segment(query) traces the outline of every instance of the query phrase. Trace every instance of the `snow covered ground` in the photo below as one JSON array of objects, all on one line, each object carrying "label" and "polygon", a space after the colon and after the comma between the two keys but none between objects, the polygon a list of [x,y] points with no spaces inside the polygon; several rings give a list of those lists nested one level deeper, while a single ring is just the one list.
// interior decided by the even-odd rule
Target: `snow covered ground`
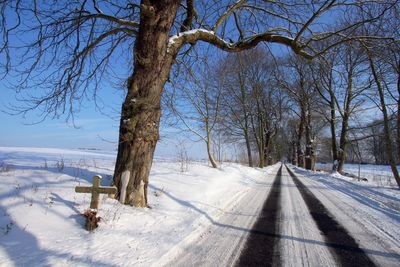
[{"label": "snow covered ground", "polygon": [[[318,228],[297,186],[284,168],[281,181],[274,186],[280,164],[261,169],[250,168],[235,164],[225,164],[219,169],[211,169],[206,163],[190,162],[186,172],[181,172],[180,162],[159,159],[154,162],[150,177],[149,194],[150,209],[140,209],[122,205],[102,195],[100,205],[99,214],[102,218],[99,228],[89,234],[83,227],[84,219],[80,214],[89,207],[90,195],[74,193],[74,187],[78,185],[89,185],[93,175],[102,174],[104,186],[110,183],[115,157],[113,152],[54,149],[0,147],[0,266],[222,266],[232,265],[240,256],[241,249],[247,245],[246,239],[258,217],[265,201],[270,196],[271,188],[279,187],[280,200],[277,204],[277,232],[267,234],[276,243],[283,266],[336,266],[337,262],[332,250],[336,247],[326,242],[325,237]],[[373,183],[360,182],[337,174],[333,175],[294,168],[296,175],[334,217],[349,233],[370,258],[380,266],[397,266],[400,259],[400,191],[394,188],[377,186]]]},{"label": "snow covered ground", "polygon": [[[359,176],[363,178],[367,178],[369,184],[378,186],[387,187],[395,187],[397,186],[389,165],[384,165],[362,164],[361,165],[355,164],[344,164],[344,171],[352,174],[358,177]],[[323,163],[317,163],[316,168],[321,170],[328,171],[328,172],[332,170],[332,163],[321,164]]]},{"label": "snow covered ground", "polygon": [[80,194],[73,192],[76,185],[90,185],[93,175],[102,174],[104,186],[110,183],[115,157],[113,152],[54,149],[0,147],[0,266],[148,266],[162,259],[167,259],[179,251],[179,247],[190,239],[198,238],[213,221],[217,221],[227,208],[238,203],[245,194],[264,180],[270,168],[261,170],[245,167],[235,164],[226,164],[220,169],[213,169],[202,163],[189,163],[187,172],[181,173],[179,163],[172,161],[155,161],[150,175],[149,194],[150,209],[140,209],[121,205],[115,200],[102,196],[98,213],[102,218],[100,226],[93,234],[83,229],[84,219],[80,214],[89,207],[90,194]]}]

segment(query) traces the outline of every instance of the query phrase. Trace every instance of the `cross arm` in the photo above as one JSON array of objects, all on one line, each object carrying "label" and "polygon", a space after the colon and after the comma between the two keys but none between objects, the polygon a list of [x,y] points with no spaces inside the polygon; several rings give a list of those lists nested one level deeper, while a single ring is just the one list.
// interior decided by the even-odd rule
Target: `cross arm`
[{"label": "cross arm", "polygon": [[75,187],[75,192],[80,193],[91,193],[92,191],[92,187],[88,187],[79,186]]},{"label": "cross arm", "polygon": [[96,192],[100,193],[101,194],[116,194],[117,192],[117,188],[115,187],[98,187],[100,188],[96,188]]},{"label": "cross arm", "polygon": [[77,186],[76,188],[75,186],[75,192],[80,193],[89,193],[96,192],[102,194],[116,194],[117,192],[117,188],[115,187],[100,187],[96,188],[90,187]]}]

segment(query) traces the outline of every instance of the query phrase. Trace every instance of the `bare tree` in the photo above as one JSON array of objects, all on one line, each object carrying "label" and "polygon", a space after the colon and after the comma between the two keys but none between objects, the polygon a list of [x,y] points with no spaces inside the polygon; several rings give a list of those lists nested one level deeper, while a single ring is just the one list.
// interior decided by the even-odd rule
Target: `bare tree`
[{"label": "bare tree", "polygon": [[224,82],[224,93],[222,99],[221,122],[225,130],[224,130],[229,139],[234,142],[244,139],[247,155],[248,165],[253,168],[253,162],[251,140],[251,116],[250,99],[249,78],[247,74],[247,66],[245,60],[245,53],[239,53],[235,55],[227,57],[224,65],[227,66]]},{"label": "bare tree", "polygon": [[[313,165],[313,148],[312,131],[311,127],[312,123],[311,119],[315,104],[320,99],[315,96],[315,90],[310,73],[309,63],[299,58],[289,57],[285,66],[286,70],[282,74],[277,77],[281,86],[288,92],[293,104],[291,110],[298,118],[298,124],[296,132],[296,149],[297,165],[300,167],[306,167],[307,169],[311,169]],[[302,143],[305,137],[305,152]]]},{"label": "bare tree", "polygon": [[[365,101],[363,94],[370,85],[369,81],[365,79],[365,75],[364,74],[366,70],[365,63],[365,57],[357,43],[349,43],[344,45],[341,51],[338,65],[339,65],[340,70],[338,70],[341,76],[340,79],[339,90],[337,90],[336,103],[337,110],[338,110],[341,117],[341,123],[339,140],[338,161],[337,171],[342,173],[346,155],[346,148],[348,141],[349,124],[351,117],[364,102]],[[343,99],[342,103],[340,103],[339,99]]]},{"label": "bare tree", "polygon": [[288,152],[288,158],[290,162],[294,165],[298,166],[297,147],[298,134],[297,133],[297,125],[298,123],[296,119],[292,118],[288,118],[287,123],[285,129],[288,134],[288,138],[290,143],[290,148]]},{"label": "bare tree", "polygon": [[[331,50],[312,65],[312,71],[311,71],[316,92],[318,92],[322,101],[326,105],[321,105],[321,112],[324,116],[330,126],[330,133],[331,137],[330,140],[331,152],[334,170],[332,171],[336,171],[338,158],[338,148],[336,136],[337,122],[337,114],[336,116],[337,109],[336,105],[335,74],[335,66],[337,62],[337,55],[338,51],[337,48]],[[326,108],[328,105],[328,113],[324,112]]]},{"label": "bare tree", "polygon": [[256,145],[259,157],[259,167],[264,167],[271,163],[272,157],[271,150],[274,145],[273,140],[278,130],[279,124],[281,121],[284,108],[285,97],[284,92],[277,89],[277,83],[274,79],[274,72],[277,71],[276,64],[273,62],[271,54],[264,49],[259,48],[250,51],[244,54],[245,58],[243,74],[249,88],[249,93],[248,102],[251,131]]},{"label": "bare tree", "polygon": [[397,42],[387,46],[389,49],[388,53],[386,52],[380,53],[380,55],[385,55],[386,62],[389,64],[390,68],[389,73],[390,71],[395,76],[394,81],[396,90],[395,94],[391,93],[390,96],[395,100],[397,104],[397,108],[396,113],[397,111],[396,130],[397,155],[397,162],[400,162],[400,43]]},{"label": "bare tree", "polygon": [[379,93],[379,95],[381,106],[381,110],[383,114],[384,122],[384,132],[386,147],[388,158],[393,174],[398,185],[400,188],[400,178],[394,158],[392,147],[391,136],[389,126],[389,119],[387,111],[387,108],[385,104],[384,90],[379,76],[374,63],[371,51],[367,48],[367,53],[370,65],[371,71]]},{"label": "bare tree", "polygon": [[[397,108],[399,106],[400,93],[399,89],[400,83],[399,69],[400,65],[400,61],[398,57],[399,51],[399,44],[400,32],[398,28],[400,24],[398,20],[400,14],[398,6],[390,10],[392,16],[388,17],[381,17],[377,22],[372,25],[363,25],[363,32],[367,33],[384,31],[396,41],[390,42],[383,40],[364,40],[360,42],[368,58],[369,68],[379,96],[379,102],[378,106],[382,113],[383,117],[383,136],[385,140],[386,155],[394,177],[397,184],[400,188],[400,176],[397,168],[394,151],[392,146],[393,140],[391,130],[389,109],[387,97],[385,95],[386,91],[397,103]],[[395,74],[395,86],[390,86],[390,72]],[[391,88],[396,88],[398,95],[396,98],[393,94]],[[397,123],[399,120],[399,114],[397,114]],[[397,124],[397,134],[400,132]],[[398,113],[400,112],[399,108],[396,109]],[[387,46],[389,49],[389,53],[387,53]],[[364,13],[358,16],[363,17]],[[390,26],[395,27],[393,30]]]},{"label": "bare tree", "polygon": [[369,136],[370,134],[370,138],[367,138],[366,143],[367,148],[366,149],[368,154],[372,155],[373,161],[376,164],[388,164],[387,155],[387,153],[385,153],[385,145],[386,147],[384,136],[383,124],[382,120],[374,120],[371,124],[370,122],[367,129]]},{"label": "bare tree", "polygon": [[186,75],[175,84],[176,89],[170,97],[173,101],[169,101],[169,106],[173,113],[183,125],[184,129],[188,131],[205,143],[209,160],[213,168],[217,168],[217,164],[213,154],[213,141],[212,136],[217,126],[219,119],[220,100],[222,92],[223,74],[221,70],[224,66],[220,67],[218,72],[211,69],[207,60],[202,60],[196,64],[197,66],[187,70]]},{"label": "bare tree", "polygon": [[371,73],[377,89],[379,94],[380,106],[383,116],[384,135],[386,147],[386,152],[391,169],[394,177],[398,186],[400,187],[400,177],[397,168],[392,147],[392,137],[389,124],[389,120],[390,120],[386,103],[383,83],[384,81],[383,75],[380,75],[375,62],[374,61],[374,57],[371,51],[371,46],[364,44],[365,50],[367,55]]},{"label": "bare tree", "polygon": [[[90,93],[95,97],[105,75],[109,77],[116,68],[115,59],[124,56],[128,64],[124,73],[128,73],[126,97],[122,104],[119,133],[118,152],[114,174],[114,183],[121,192],[122,179],[128,181],[126,198],[119,200],[126,204],[143,207],[147,207],[147,194],[148,178],[157,141],[159,137],[159,125],[161,112],[160,99],[172,66],[181,56],[190,52],[188,48],[201,40],[228,52],[237,52],[252,48],[261,42],[274,43],[288,47],[297,54],[310,59],[323,53],[339,43],[354,39],[362,39],[366,36],[348,35],[345,30],[359,27],[364,23],[369,23],[395,5],[397,1],[337,1],[333,0],[301,2],[291,1],[222,1],[166,0],[116,1],[109,0],[41,2],[33,1],[5,0],[0,2],[0,26],[2,38],[0,52],[4,60],[2,65],[5,75],[20,66],[21,81],[17,87],[21,89],[29,87],[42,89],[43,95],[33,93],[28,106],[23,111],[41,108],[44,116],[75,112],[74,104]],[[376,16],[361,20],[335,31],[325,31],[323,25],[324,17],[340,16],[342,10],[365,12],[365,5],[372,5],[380,11]],[[319,50],[314,45],[323,39],[328,44]]]}]

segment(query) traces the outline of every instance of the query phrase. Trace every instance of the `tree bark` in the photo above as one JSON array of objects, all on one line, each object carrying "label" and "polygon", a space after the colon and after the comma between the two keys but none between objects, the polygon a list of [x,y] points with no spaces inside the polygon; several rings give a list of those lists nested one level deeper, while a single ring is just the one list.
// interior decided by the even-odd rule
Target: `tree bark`
[{"label": "tree bark", "polygon": [[263,168],[265,163],[264,162],[264,155],[263,157],[264,152],[263,152],[264,150],[262,146],[262,145],[257,144],[259,145],[257,145],[258,149],[259,161],[258,166],[259,168]]},{"label": "tree bark", "polygon": [[264,130],[265,132],[265,127],[264,122],[261,115],[260,115],[262,111],[261,110],[257,100],[257,109],[256,113],[259,114],[256,116],[257,122],[256,124],[254,121],[254,116],[256,115],[250,114],[250,120],[255,141],[257,146],[259,162],[258,161],[258,166],[259,168],[263,168],[265,164],[264,157],[264,148],[265,142],[263,134]]},{"label": "tree bark", "polygon": [[297,161],[298,167],[304,167],[304,155],[303,151],[301,147],[301,142],[303,134],[305,121],[305,109],[304,104],[301,104],[301,113],[299,126],[297,140],[296,146],[297,152]]},{"label": "tree bark", "polygon": [[140,28],[135,44],[135,52],[134,71],[128,82],[128,91],[124,102],[122,106],[119,133],[118,153],[113,180],[114,184],[118,189],[117,198],[123,189],[121,179],[128,179],[125,199],[119,199],[122,203],[140,207],[147,207],[147,194],[148,178],[157,141],[159,137],[159,125],[161,112],[160,105],[161,94],[168,77],[176,52],[173,56],[167,52],[167,47],[170,30],[173,24],[180,1],[162,0],[144,0],[141,5]]},{"label": "tree bark", "polygon": [[314,156],[311,135],[311,110],[309,100],[307,103],[307,110],[305,136],[306,134],[306,144],[305,163],[305,168],[308,170],[312,170],[313,168],[313,158]]},{"label": "tree bark", "polygon": [[[207,147],[207,151],[209,160],[213,168],[217,168],[218,166],[213,156],[213,155],[211,147],[211,142],[212,144],[211,137],[211,132],[207,131],[207,142],[206,140]],[[207,128],[208,130],[208,127]]]},{"label": "tree bark", "polygon": [[291,146],[292,144],[292,154],[291,158],[292,156],[291,163],[296,166],[297,166],[297,158],[296,145],[296,141],[292,141]]},{"label": "tree bark", "polygon": [[339,142],[338,161],[338,165],[337,170],[340,174],[343,170],[344,165],[346,158],[347,135],[348,123],[348,116],[346,113],[342,121],[342,128],[340,137]]},{"label": "tree bark", "polygon": [[273,135],[271,131],[272,130],[266,130],[264,143],[264,166],[262,167],[268,167],[266,166],[270,165],[271,160],[270,156],[270,152],[271,140]]},{"label": "tree bark", "polygon": [[334,163],[338,158],[337,144],[336,137],[336,114],[334,98],[335,97],[333,91],[330,91],[330,100],[331,98],[330,105],[330,115],[331,117],[329,122],[330,124],[331,137],[331,141],[332,157]]},{"label": "tree bark", "polygon": [[253,163],[251,150],[251,146],[249,136],[247,130],[246,130],[244,134],[245,142],[247,151],[248,159],[248,163],[249,167],[253,167]]},{"label": "tree bark", "polygon": [[350,115],[351,102],[353,97],[353,74],[351,70],[348,74],[348,81],[345,104],[343,112],[342,124],[341,133],[339,141],[338,161],[338,165],[337,170],[340,174],[343,170],[343,169],[346,157],[347,135],[348,130],[348,126]]},{"label": "tree bark", "polygon": [[[398,93],[397,106],[397,162],[400,163],[400,73],[399,71],[397,74],[397,89]],[[400,60],[399,58],[398,66],[398,70],[400,71]]]},{"label": "tree bark", "polygon": [[[238,71],[238,72],[240,87],[240,99],[242,107],[244,118],[244,125],[243,129],[246,147],[247,151],[248,159],[248,163],[249,167],[253,167],[254,166],[252,156],[250,139],[249,132],[249,112],[246,107],[247,103],[247,96],[245,86],[245,80],[243,76],[242,78],[242,70]],[[241,62],[241,58],[239,57],[238,57],[240,65],[241,69],[242,67]]]}]

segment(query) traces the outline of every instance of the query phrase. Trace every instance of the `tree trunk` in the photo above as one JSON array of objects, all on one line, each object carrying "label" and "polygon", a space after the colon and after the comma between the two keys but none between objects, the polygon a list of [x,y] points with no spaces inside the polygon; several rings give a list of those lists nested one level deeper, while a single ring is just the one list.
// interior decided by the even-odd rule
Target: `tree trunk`
[{"label": "tree trunk", "polygon": [[259,135],[260,135],[259,139],[260,139],[257,143],[258,148],[259,160],[259,167],[261,168],[265,167],[266,162],[265,159],[264,152],[265,154],[264,146],[265,148],[265,141],[263,135],[263,129],[261,129]]},{"label": "tree trunk", "polygon": [[217,168],[218,166],[213,156],[212,150],[211,147],[211,134],[208,130],[207,132],[207,143],[206,141],[207,147],[207,151],[209,160],[213,168]]},{"label": "tree trunk", "polygon": [[294,141],[292,141],[292,164],[296,166],[297,166],[297,155],[296,146],[296,142]]},{"label": "tree trunk", "polygon": [[263,134],[264,128],[260,126],[263,124],[258,123],[260,124],[259,129],[260,127],[258,136],[257,137],[256,130],[257,127],[253,127],[253,130],[257,146],[258,150],[259,162],[258,166],[259,168],[263,168],[265,166],[264,149],[265,144],[264,143],[264,139]]},{"label": "tree trunk", "polygon": [[[254,122],[254,115],[250,113],[250,120],[251,126],[258,152],[258,156],[259,160],[258,165],[259,168],[263,168],[265,163],[264,162],[264,138],[263,133],[264,129],[264,125],[260,116],[258,115],[257,118],[257,126]],[[257,107],[258,113],[259,115],[260,111],[258,103],[257,102]]]},{"label": "tree trunk", "polygon": [[347,134],[350,115],[351,102],[353,97],[353,73],[350,71],[348,75],[348,82],[346,95],[346,99],[343,112],[342,125],[340,138],[339,142],[338,161],[338,165],[337,170],[340,174],[343,170],[343,169],[346,157]]},{"label": "tree trunk", "polygon": [[301,147],[301,142],[304,129],[305,119],[305,109],[303,104],[301,104],[301,113],[299,127],[298,133],[296,146],[297,152],[297,161],[298,167],[304,167],[304,155],[303,151]]},{"label": "tree trunk", "polygon": [[265,138],[264,143],[265,141],[264,147],[264,151],[263,155],[264,159],[264,166],[262,167],[268,167],[266,166],[270,165],[271,160],[270,157],[270,148],[272,136],[272,134],[270,130],[267,130],[265,134]]},{"label": "tree trunk", "polygon": [[340,173],[343,171],[344,164],[346,159],[347,133],[348,125],[348,116],[346,113],[342,121],[342,128],[340,137],[339,142],[338,161],[337,171]]},{"label": "tree trunk", "polygon": [[312,170],[314,165],[313,162],[314,157],[313,153],[313,149],[311,140],[310,138],[307,142],[306,146],[305,161],[305,169],[310,170]]},{"label": "tree trunk", "polygon": [[394,159],[394,154],[393,154],[390,130],[389,123],[389,117],[388,115],[384,97],[384,91],[375,68],[372,57],[369,50],[367,49],[368,60],[369,60],[371,71],[373,75],[379,94],[381,107],[381,110],[383,114],[384,124],[384,133],[387,155],[387,157],[394,177],[398,186],[400,187],[400,178],[399,173],[397,169],[396,163]]},{"label": "tree trunk", "polygon": [[[140,23],[139,32],[135,44],[135,54],[134,71],[128,82],[128,91],[124,102],[122,106],[120,123],[118,151],[113,181],[119,190],[116,197],[120,197],[121,192],[126,190],[125,199],[120,199],[121,203],[142,207],[147,207],[147,194],[148,178],[157,141],[159,139],[160,105],[161,94],[168,77],[176,53],[172,55],[166,52],[170,32],[180,1],[157,0],[143,0],[141,6]],[[127,182],[127,188],[122,188],[123,181]]]},{"label": "tree trunk", "polygon": [[313,151],[311,135],[311,110],[309,101],[308,100],[307,107],[306,127],[306,133],[305,131],[306,137],[306,147],[305,164],[305,168],[308,170],[312,170],[313,168]]},{"label": "tree trunk", "polygon": [[263,168],[265,163],[264,160],[264,150],[261,145],[256,146],[258,147],[259,162],[258,166],[259,168]]},{"label": "tree trunk", "polygon": [[[397,162],[400,163],[400,72],[398,73],[397,74],[397,89],[398,93],[397,106]],[[398,67],[400,71],[400,59],[399,61],[399,65]]]},{"label": "tree trunk", "polygon": [[336,137],[336,114],[334,98],[335,97],[333,91],[330,91],[330,115],[331,117],[329,122],[330,122],[331,139],[332,159],[334,163],[337,159],[338,161],[338,155]]},{"label": "tree trunk", "polygon": [[247,131],[245,131],[244,135],[248,158],[248,163],[249,167],[253,167],[253,163],[251,150],[251,146],[249,138]]}]

